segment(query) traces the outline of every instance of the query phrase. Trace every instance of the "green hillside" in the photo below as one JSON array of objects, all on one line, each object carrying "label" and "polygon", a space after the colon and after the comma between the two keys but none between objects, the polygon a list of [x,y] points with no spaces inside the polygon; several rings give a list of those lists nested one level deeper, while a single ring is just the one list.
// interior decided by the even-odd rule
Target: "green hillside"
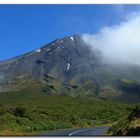
[{"label": "green hillside", "polygon": [[115,136],[140,136],[140,105],[137,105],[131,112],[128,116],[124,116],[123,119],[122,119],[116,123],[110,128],[109,133]]},{"label": "green hillside", "polygon": [[82,127],[91,127],[99,125],[110,125],[118,120],[118,119],[128,115],[132,109],[133,105],[128,104],[119,102],[108,101],[95,98],[94,99],[89,97],[85,98],[79,97],[72,97],[64,95],[48,94],[40,91],[36,88],[33,90],[29,89],[25,89],[19,92],[5,93],[0,93],[0,104],[1,102],[0,109],[0,135],[28,135],[40,133],[44,131],[59,129],[69,128]]}]

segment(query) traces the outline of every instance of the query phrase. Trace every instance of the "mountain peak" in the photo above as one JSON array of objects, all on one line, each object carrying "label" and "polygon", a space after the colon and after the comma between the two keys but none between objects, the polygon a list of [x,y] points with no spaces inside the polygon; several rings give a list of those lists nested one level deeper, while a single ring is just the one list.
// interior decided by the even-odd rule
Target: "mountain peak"
[{"label": "mountain peak", "polygon": [[94,57],[94,56],[89,49],[84,43],[82,40],[80,35],[74,35],[70,36],[67,36],[63,38],[59,39],[57,39],[48,44],[41,47],[30,52],[14,58],[7,61],[4,61],[0,63],[0,73],[1,81],[0,90],[3,91],[3,86],[1,85],[7,85],[4,89],[8,89],[7,86],[11,87],[16,86],[18,80],[18,84],[23,83],[28,81],[32,81],[36,80],[42,82],[44,81],[44,75],[50,76],[64,83],[66,82],[66,83],[70,81],[75,74],[80,72],[80,73],[84,75],[84,72],[90,67],[89,65],[93,64],[94,66],[95,62],[93,61]]}]

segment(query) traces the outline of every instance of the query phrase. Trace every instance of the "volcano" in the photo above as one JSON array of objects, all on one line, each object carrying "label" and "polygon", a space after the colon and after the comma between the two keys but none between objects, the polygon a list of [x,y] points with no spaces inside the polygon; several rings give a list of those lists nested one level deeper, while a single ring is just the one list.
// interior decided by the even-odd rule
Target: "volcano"
[{"label": "volcano", "polygon": [[39,88],[43,93],[50,94],[64,94],[76,97],[82,96],[82,98],[86,96],[96,98],[94,97],[101,98],[107,100],[111,99],[116,100],[120,100],[132,102],[140,102],[140,66],[136,65],[132,65],[110,64],[104,62],[102,56],[101,52],[98,50],[91,50],[91,46],[87,45],[83,40],[81,35],[73,35],[58,39],[57,39],[50,43],[30,52],[14,58],[4,61],[0,61],[0,92],[8,92],[19,91],[26,88]]}]

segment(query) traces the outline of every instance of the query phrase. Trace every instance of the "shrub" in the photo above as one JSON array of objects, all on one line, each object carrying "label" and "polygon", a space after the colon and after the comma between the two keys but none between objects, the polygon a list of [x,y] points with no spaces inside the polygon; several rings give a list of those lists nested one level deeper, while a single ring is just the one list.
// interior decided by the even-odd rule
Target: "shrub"
[{"label": "shrub", "polygon": [[24,117],[26,111],[25,107],[20,105],[16,105],[16,106],[11,107],[7,110],[15,116]]}]

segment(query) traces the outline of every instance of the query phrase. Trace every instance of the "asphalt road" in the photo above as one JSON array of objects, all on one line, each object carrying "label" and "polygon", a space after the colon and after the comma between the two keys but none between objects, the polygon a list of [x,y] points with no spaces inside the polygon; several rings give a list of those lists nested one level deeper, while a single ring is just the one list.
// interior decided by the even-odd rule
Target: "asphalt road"
[{"label": "asphalt road", "polygon": [[37,135],[40,136],[103,136],[107,135],[105,134],[109,128],[108,126],[98,126],[100,127],[89,128],[85,128],[77,129],[79,128],[75,129],[68,129],[64,130],[52,131],[45,133]]}]

